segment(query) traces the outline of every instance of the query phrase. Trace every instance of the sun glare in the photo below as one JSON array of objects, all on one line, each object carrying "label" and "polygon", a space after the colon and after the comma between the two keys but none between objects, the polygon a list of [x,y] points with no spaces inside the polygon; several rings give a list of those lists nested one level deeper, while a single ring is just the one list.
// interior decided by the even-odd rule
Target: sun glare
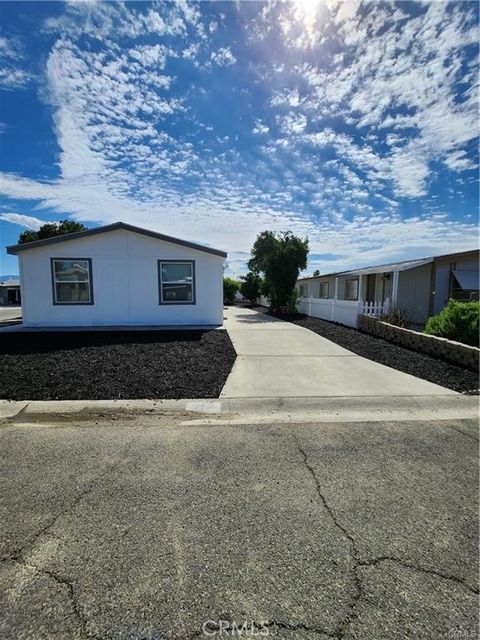
[{"label": "sun glare", "polygon": [[297,13],[303,14],[303,19],[306,24],[311,24],[315,21],[316,15],[320,2],[320,0],[294,0],[294,4],[295,4],[297,8]]},{"label": "sun glare", "polygon": [[314,42],[315,38],[315,27],[318,8],[319,10],[320,0],[293,0],[294,12],[294,18],[297,23],[301,23],[304,28],[310,44]]}]

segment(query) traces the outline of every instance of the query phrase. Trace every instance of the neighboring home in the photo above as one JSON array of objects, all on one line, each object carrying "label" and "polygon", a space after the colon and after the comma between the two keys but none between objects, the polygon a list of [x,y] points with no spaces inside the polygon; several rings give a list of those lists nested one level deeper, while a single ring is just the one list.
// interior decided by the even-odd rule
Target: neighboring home
[{"label": "neighboring home", "polygon": [[21,305],[20,286],[20,281],[16,279],[9,279],[11,280],[0,281],[0,305]]},{"label": "neighboring home", "polygon": [[368,312],[372,315],[380,315],[389,308],[402,308],[412,324],[423,324],[429,316],[438,313],[451,298],[459,300],[479,300],[479,250],[462,252],[368,267],[359,269],[297,279],[297,287],[300,298],[299,310],[309,314],[308,304],[312,315],[355,326],[357,313]]},{"label": "neighboring home", "polygon": [[22,290],[23,322],[24,326],[151,326],[219,326],[223,320],[223,264],[227,254],[222,251],[119,222],[85,231],[7,247],[7,253],[18,255]]}]

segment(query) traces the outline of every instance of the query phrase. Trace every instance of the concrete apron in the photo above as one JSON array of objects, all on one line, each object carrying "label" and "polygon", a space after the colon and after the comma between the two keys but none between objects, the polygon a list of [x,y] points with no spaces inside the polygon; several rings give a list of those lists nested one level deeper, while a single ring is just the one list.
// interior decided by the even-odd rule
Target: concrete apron
[{"label": "concrete apron", "polygon": [[237,353],[237,358],[220,397],[237,398],[353,397],[431,396],[450,396],[457,395],[453,391],[361,357],[302,327],[245,308],[229,307],[226,311],[225,325]]},{"label": "concrete apron", "polygon": [[122,400],[13,401],[0,400],[0,424],[17,423],[42,426],[60,418],[64,421],[88,420],[97,416],[148,415],[171,418],[174,422],[182,424],[254,424],[312,422],[351,422],[448,420],[459,419],[478,419],[478,397],[452,394],[441,396],[350,397],[290,398],[235,398],[175,400]]}]

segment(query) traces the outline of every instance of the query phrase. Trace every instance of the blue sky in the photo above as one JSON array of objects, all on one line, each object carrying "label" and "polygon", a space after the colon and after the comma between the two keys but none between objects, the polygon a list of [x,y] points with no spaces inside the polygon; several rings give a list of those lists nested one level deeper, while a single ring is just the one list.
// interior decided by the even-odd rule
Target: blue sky
[{"label": "blue sky", "polygon": [[[253,239],[264,229],[290,230],[311,240],[309,271],[319,268],[322,272],[478,247],[478,5],[471,2],[370,3],[300,0],[292,2],[115,3],[111,2],[5,2],[0,4],[0,230],[2,245],[15,243],[21,230],[68,217],[92,226],[120,220],[229,251],[228,273],[243,273]],[[17,273],[16,259],[1,250],[0,274]]]}]

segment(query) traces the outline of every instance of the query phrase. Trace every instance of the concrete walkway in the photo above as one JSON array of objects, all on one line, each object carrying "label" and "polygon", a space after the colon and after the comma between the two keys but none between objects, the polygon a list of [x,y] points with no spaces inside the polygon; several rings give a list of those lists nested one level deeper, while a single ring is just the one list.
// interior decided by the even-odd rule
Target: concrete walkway
[{"label": "concrete walkway", "polygon": [[363,358],[306,329],[246,308],[230,307],[225,310],[225,325],[237,353],[237,359],[222,391],[221,397],[238,398],[289,398],[293,397],[418,396],[455,395],[453,391]]}]

